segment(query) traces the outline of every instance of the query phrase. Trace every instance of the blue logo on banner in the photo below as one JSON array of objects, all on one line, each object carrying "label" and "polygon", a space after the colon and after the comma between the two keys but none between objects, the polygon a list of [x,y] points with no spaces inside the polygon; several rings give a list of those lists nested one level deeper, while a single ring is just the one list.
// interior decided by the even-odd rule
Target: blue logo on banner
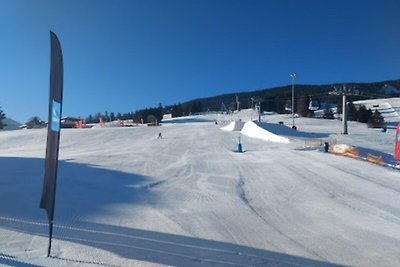
[{"label": "blue logo on banner", "polygon": [[58,132],[59,130],[60,132],[60,122],[61,104],[53,100],[52,107],[52,113],[51,130]]}]

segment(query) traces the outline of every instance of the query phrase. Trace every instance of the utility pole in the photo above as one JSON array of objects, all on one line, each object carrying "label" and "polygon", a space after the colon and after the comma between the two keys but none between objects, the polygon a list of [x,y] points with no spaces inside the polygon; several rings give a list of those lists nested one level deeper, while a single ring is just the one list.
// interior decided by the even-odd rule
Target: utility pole
[{"label": "utility pole", "polygon": [[346,89],[346,85],[343,85],[342,88],[339,89],[334,86],[333,85],[334,90],[330,92],[329,93],[329,94],[334,95],[342,95],[342,121],[343,129],[342,134],[346,135],[348,134],[347,117],[347,96],[350,95],[358,95],[359,93],[358,91],[354,91]]},{"label": "utility pole", "polygon": [[[347,135],[348,134],[347,119],[347,106],[346,95],[347,94],[343,93],[342,98],[342,108],[343,120],[342,118],[343,126],[343,134]],[[344,84],[343,89],[344,87],[344,91],[346,90],[346,86]]]},{"label": "utility pole", "polygon": [[291,73],[290,75],[292,82],[292,106],[291,104],[292,108],[291,106],[292,112],[292,128],[295,128],[294,115],[294,110],[295,106],[294,101],[294,80],[296,79],[297,75],[295,72]]}]

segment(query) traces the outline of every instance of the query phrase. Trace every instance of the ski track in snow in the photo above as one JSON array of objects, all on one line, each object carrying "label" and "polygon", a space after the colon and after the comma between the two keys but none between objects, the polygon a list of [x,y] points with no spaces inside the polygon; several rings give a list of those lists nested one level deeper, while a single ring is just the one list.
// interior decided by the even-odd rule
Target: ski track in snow
[{"label": "ski track in snow", "polygon": [[[400,193],[400,189],[394,188],[388,185],[386,185],[373,179],[363,176],[358,173],[357,173],[354,171],[342,168],[338,166],[334,166],[335,170],[336,169],[340,171],[345,174],[349,174],[358,178],[362,180],[364,180],[379,186],[384,188],[385,189],[390,191],[394,191],[396,193]],[[333,167],[331,164],[330,167]]]},{"label": "ski track in snow", "polygon": [[[317,172],[310,168],[304,169],[300,169],[292,165],[287,168],[293,168],[297,173],[307,172],[309,175],[301,175],[300,177],[315,185],[317,187],[321,188],[331,195],[333,199],[340,195],[348,195],[357,199],[359,199],[372,206],[376,207],[376,208],[385,210],[396,215],[398,218],[400,214],[400,209],[390,208],[375,201],[370,200],[362,195],[350,192],[347,188],[337,183],[334,183],[327,179],[324,179],[322,183],[317,184],[306,177],[317,177],[321,174]],[[336,176],[339,177],[344,177],[342,176],[352,177],[348,179],[352,179],[356,178],[359,179],[366,184],[371,184],[370,186],[375,188],[377,190],[382,190],[389,191],[393,194],[399,194],[400,190],[391,186],[391,185],[380,182],[375,178],[371,178],[368,174],[363,173],[362,176],[360,173],[353,170],[343,168],[338,164],[334,164],[327,162],[324,166],[324,168],[331,168],[338,172]],[[353,163],[368,164],[370,163],[356,161]],[[374,166],[378,171],[383,167],[378,166]],[[331,190],[326,188],[335,188],[335,191]],[[332,157],[336,157],[336,155],[332,155]],[[349,159],[351,161],[355,159]],[[338,188],[340,190],[338,193]]]},{"label": "ski track in snow", "polygon": [[239,196],[243,203],[259,218],[270,227],[280,235],[287,239],[294,244],[310,254],[315,256],[320,259],[325,260],[321,255],[292,238],[287,235],[276,226],[271,223],[268,219],[264,218],[264,216],[258,212],[256,208],[252,205],[250,200],[248,198],[244,187],[245,185],[244,178],[243,180],[242,174],[243,176],[243,172],[241,169],[241,176],[237,184]]},{"label": "ski track in snow", "polygon": [[[314,185],[318,188],[324,190],[331,198],[344,204],[354,210],[360,212],[370,212],[370,208],[374,208],[378,210],[384,211],[388,214],[386,216],[380,215],[384,220],[388,220],[392,222],[400,225],[400,209],[392,207],[376,201],[370,199],[361,194],[354,193],[348,190],[348,188],[333,183],[328,180],[325,180],[319,183],[317,183],[306,177],[315,176],[319,174],[308,169],[304,170],[292,167],[296,172],[307,172],[308,175],[300,175],[299,177],[310,183]],[[352,176],[379,186],[387,190],[392,191],[399,193],[398,191],[394,189],[361,176],[352,172],[349,172],[340,168],[335,168],[345,174],[351,174]],[[362,209],[354,206],[347,199],[356,199],[370,207]]]}]

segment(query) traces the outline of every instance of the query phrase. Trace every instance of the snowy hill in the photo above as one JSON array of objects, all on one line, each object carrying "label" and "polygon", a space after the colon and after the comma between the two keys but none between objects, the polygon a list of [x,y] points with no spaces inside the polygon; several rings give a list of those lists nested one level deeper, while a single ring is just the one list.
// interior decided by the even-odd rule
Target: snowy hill
[{"label": "snowy hill", "polygon": [[[211,114],[173,119],[159,127],[62,129],[52,257],[46,258],[48,228],[45,211],[38,208],[42,185],[46,136],[46,129],[3,132],[0,136],[0,264],[18,266],[266,266],[398,266],[400,250],[400,171],[363,161],[322,152],[322,148],[305,145],[311,140],[332,140],[357,147],[362,155],[367,152],[382,156],[389,164],[393,158],[395,131],[391,128],[385,133],[355,122],[349,122],[349,135],[341,135],[341,121],[297,118],[298,132],[290,129],[291,115],[264,115],[261,123],[252,123],[248,129],[220,130],[236,119],[246,123],[257,115],[248,110],[231,115]],[[266,135],[279,137],[290,142],[276,142],[259,137]],[[234,153],[240,135],[245,153]],[[163,139],[157,138],[161,131]]]},{"label": "snowy hill", "polygon": [[386,99],[380,99],[362,100],[353,102],[356,106],[359,105],[364,105],[367,109],[371,109],[373,112],[377,110],[381,113],[385,120],[385,121],[392,122],[396,122],[400,121],[400,98],[390,98]]}]

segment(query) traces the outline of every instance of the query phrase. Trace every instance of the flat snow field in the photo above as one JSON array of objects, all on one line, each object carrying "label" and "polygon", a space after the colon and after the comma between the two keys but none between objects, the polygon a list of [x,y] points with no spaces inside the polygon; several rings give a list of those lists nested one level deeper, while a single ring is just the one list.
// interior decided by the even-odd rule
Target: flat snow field
[{"label": "flat snow field", "polygon": [[[321,147],[305,147],[306,139],[332,140],[357,147],[361,152],[382,155],[388,164],[393,156],[396,129],[389,128],[385,134],[378,129],[368,129],[365,124],[349,123],[349,135],[341,135],[340,121],[296,118],[298,132],[289,129],[291,118],[287,115],[266,115],[256,132],[252,130],[253,125],[243,132],[219,129],[229,124],[229,116],[211,115],[174,120],[157,127],[62,129],[55,212],[55,224],[51,256],[47,258],[48,227],[46,213],[38,207],[43,182],[46,129],[0,132],[0,265],[23,266],[150,266],[156,265],[193,266],[400,266],[400,171],[358,160],[322,152]],[[269,141],[256,137],[261,129],[269,134]],[[235,153],[239,136],[245,153]],[[163,139],[157,138],[160,131]],[[270,138],[274,133],[278,138]],[[213,120],[219,120],[218,126]]]}]

